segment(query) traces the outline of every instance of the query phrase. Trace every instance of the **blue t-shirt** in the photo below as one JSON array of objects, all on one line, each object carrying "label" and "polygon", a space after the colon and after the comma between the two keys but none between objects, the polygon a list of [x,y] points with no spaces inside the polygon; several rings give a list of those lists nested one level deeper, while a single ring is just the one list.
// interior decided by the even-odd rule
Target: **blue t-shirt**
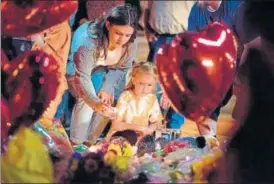
[{"label": "blue t-shirt", "polygon": [[232,0],[234,1],[227,0],[226,1],[222,1],[220,7],[214,12],[209,12],[207,8],[203,8],[199,7],[198,3],[196,2],[193,6],[190,13],[188,21],[188,31],[198,31],[199,29],[203,29],[207,24],[211,22],[211,18],[213,18],[213,20],[221,20],[227,24],[231,29],[233,29],[235,17],[234,16],[240,4],[240,1]]}]

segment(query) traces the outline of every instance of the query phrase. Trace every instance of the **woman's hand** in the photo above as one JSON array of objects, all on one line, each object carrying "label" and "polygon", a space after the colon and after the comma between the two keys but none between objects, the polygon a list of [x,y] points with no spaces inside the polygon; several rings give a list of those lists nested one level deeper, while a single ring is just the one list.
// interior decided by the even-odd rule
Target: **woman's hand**
[{"label": "woman's hand", "polygon": [[115,108],[107,105],[105,105],[104,110],[104,116],[105,116],[112,120],[116,120],[117,118],[117,113]]},{"label": "woman's hand", "polygon": [[170,107],[170,101],[166,94],[164,92],[163,95],[161,97],[160,102],[160,106],[164,109],[166,109]]},{"label": "woman's hand", "polygon": [[98,96],[102,101],[103,102],[108,105],[112,105],[114,101],[112,94],[108,94],[110,93],[104,91],[100,91],[98,94]]}]

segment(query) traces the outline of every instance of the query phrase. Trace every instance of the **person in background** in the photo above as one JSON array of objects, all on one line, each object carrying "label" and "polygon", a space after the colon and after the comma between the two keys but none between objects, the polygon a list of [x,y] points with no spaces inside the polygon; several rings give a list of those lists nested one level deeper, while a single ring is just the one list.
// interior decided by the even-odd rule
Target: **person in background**
[{"label": "person in background", "polygon": [[273,142],[274,137],[271,132],[274,128],[273,120],[274,116],[273,110],[274,102],[273,93],[274,95],[274,70],[270,66],[270,62],[265,54],[257,49],[251,48],[248,52],[245,62],[240,67],[238,73],[238,86],[240,90],[237,101],[240,100],[243,114],[240,119],[238,119],[241,126],[235,134],[229,144],[224,158],[218,171],[218,175],[213,183],[225,182],[226,183],[249,183],[253,182],[260,183],[274,183],[273,166],[274,145]]},{"label": "person in background", "polygon": [[59,81],[60,83],[57,89],[56,95],[55,99],[51,101],[49,106],[44,113],[41,118],[41,122],[45,128],[49,128],[53,126],[54,117],[58,107],[62,99],[64,93],[67,88],[67,82],[65,76],[66,72],[67,60],[69,52],[71,37],[71,30],[68,21],[64,21],[64,22],[54,26],[37,35],[33,36],[32,39],[34,42],[32,50],[41,50],[50,55],[54,57],[58,63],[60,76]]},{"label": "person in background", "polygon": [[[231,30],[235,31],[234,15],[239,7],[240,1],[224,1],[220,0],[212,1],[202,0],[198,0],[193,6],[189,15],[188,22],[188,26],[187,31],[199,31],[205,27],[208,24],[213,21],[222,21],[229,26]],[[230,99],[232,95],[232,86],[227,93],[221,104],[220,104],[206,121],[198,125],[197,124],[200,134],[203,136],[209,137],[216,136],[217,122],[221,107],[227,104]]]},{"label": "person in background", "polygon": [[151,134],[158,128],[162,128],[162,122],[163,118],[158,101],[156,95],[156,86],[158,78],[156,67],[152,64],[148,62],[141,62],[134,65],[130,74],[129,80],[124,91],[119,98],[115,110],[113,117],[109,117],[112,119],[112,123],[111,128],[107,136],[107,140],[114,132],[129,129],[134,130],[138,132],[142,135],[146,135]]},{"label": "person in background", "polygon": [[70,22],[71,26],[73,32],[82,24],[88,21],[88,17],[86,3],[89,1],[87,0],[78,0],[78,8],[74,15],[72,17],[71,24]]},{"label": "person in background", "polygon": [[[149,46],[149,50],[148,61],[153,62],[155,61],[155,56],[157,52],[161,45],[166,43],[170,43],[172,39],[177,35],[175,34],[181,33],[187,30],[188,24],[188,17],[192,7],[195,1],[148,1],[148,5],[144,13],[144,29],[145,33]],[[167,111],[167,127],[170,128],[180,129],[181,126],[184,122],[184,117],[176,112],[171,108]],[[167,109],[169,105],[167,97],[164,93],[160,98],[160,104],[163,109]]]},{"label": "person in background", "polygon": [[[270,2],[249,2],[245,1],[244,4],[243,21],[243,25],[244,23],[246,29],[243,29],[243,34],[248,33],[252,30],[257,33],[257,37],[252,40],[245,43],[243,53],[240,62],[240,66],[244,64],[247,60],[247,56],[250,48],[255,48],[260,50],[266,57],[269,64],[270,69],[274,74],[274,39],[273,35],[274,27],[272,23],[274,20],[273,12],[274,8],[274,3]],[[247,90],[245,86],[239,85],[240,84],[236,77],[234,84],[234,88],[237,93],[235,94],[237,98],[235,106],[233,110],[233,114],[232,115],[234,119],[238,122],[242,122],[245,118],[246,114],[246,107],[243,106],[247,100],[247,95],[244,95],[246,90]]]},{"label": "person in background", "polygon": [[[99,122],[91,120],[95,111],[103,115],[107,114],[110,107],[114,101],[114,95],[121,84],[124,81],[126,73],[131,66],[136,54],[137,46],[135,41],[138,22],[137,14],[135,9],[128,5],[123,6],[117,6],[111,9],[109,13],[105,16],[95,21],[86,22],[77,29],[73,36],[71,50],[67,72],[67,78],[70,90],[77,100],[73,110],[71,124],[70,138],[73,144],[80,144],[86,141],[90,132],[91,136]],[[92,72],[98,67],[102,67],[108,70],[103,80],[102,86],[97,96],[94,85],[90,80]]]},{"label": "person in background", "polygon": [[[240,125],[240,129],[238,130],[228,146],[227,153],[225,156],[222,168],[219,172],[220,174],[217,181],[227,182],[248,183],[252,182],[263,183],[274,183],[273,166],[273,155],[274,153],[273,134],[270,132],[274,129],[273,124],[274,114],[273,112],[274,100],[273,96],[274,92],[274,61],[273,57],[274,49],[274,38],[273,34],[274,28],[274,18],[273,14],[274,8],[274,3],[270,1],[269,2],[251,1],[245,1],[244,22],[250,25],[250,27],[258,33],[258,37],[247,43],[246,43],[241,60],[237,77],[234,84],[238,89],[237,98],[233,113],[233,116]],[[245,32],[251,31],[248,28]]]}]

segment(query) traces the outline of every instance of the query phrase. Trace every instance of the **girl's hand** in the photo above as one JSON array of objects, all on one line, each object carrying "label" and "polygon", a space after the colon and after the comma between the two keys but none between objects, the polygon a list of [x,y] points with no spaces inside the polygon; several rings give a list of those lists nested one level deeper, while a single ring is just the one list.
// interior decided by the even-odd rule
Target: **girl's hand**
[{"label": "girl's hand", "polygon": [[104,116],[108,117],[109,119],[113,120],[117,119],[117,113],[115,108],[107,105],[105,105],[105,108],[103,114],[104,112]]},{"label": "girl's hand", "polygon": [[113,96],[107,92],[103,91],[100,91],[98,94],[98,96],[104,103],[108,105],[112,105],[114,101]]},{"label": "girl's hand", "polygon": [[145,127],[144,126],[143,131],[145,135],[150,135],[155,131],[154,128],[150,127]]}]

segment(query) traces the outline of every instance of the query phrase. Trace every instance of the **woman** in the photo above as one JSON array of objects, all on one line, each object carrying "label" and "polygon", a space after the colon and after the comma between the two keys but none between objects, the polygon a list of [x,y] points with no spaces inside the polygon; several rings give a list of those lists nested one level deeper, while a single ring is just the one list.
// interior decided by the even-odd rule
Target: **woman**
[{"label": "woman", "polygon": [[71,30],[69,24],[67,20],[50,28],[39,34],[32,37],[32,39],[34,42],[32,50],[41,50],[54,57],[58,63],[60,75],[59,81],[59,85],[57,90],[55,99],[52,100],[48,108],[44,112],[40,121],[46,129],[51,129],[52,127],[54,122],[53,122],[55,114],[58,108],[59,103],[62,101],[62,97],[64,93],[67,88],[67,84],[65,76],[66,72],[66,66],[69,53],[70,44],[71,36]]},{"label": "woman", "polygon": [[[131,66],[136,52],[137,46],[135,42],[138,19],[137,14],[135,9],[128,5],[115,7],[105,16],[98,20],[85,23],[79,27],[73,35],[71,51],[69,58],[68,68],[67,72],[69,85],[71,93],[75,95],[77,101],[73,110],[71,125],[71,141],[76,144],[80,144],[86,141],[89,132],[88,131],[94,111],[102,114],[107,113],[110,105],[112,105],[114,97],[113,96],[116,91],[116,87],[124,80],[127,71]],[[106,67],[108,70],[101,88],[97,97],[94,86],[90,80],[92,72],[100,66]]]}]

